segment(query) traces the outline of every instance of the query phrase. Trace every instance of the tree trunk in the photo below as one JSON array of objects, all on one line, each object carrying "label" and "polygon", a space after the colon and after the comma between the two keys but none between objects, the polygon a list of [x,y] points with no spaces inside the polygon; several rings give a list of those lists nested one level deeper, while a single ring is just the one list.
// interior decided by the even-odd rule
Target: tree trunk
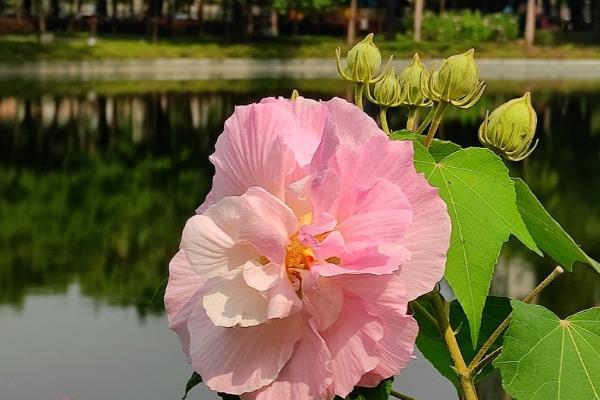
[{"label": "tree trunk", "polygon": [[50,15],[52,18],[53,19],[58,19],[60,12],[60,7],[59,0],[50,0]]},{"label": "tree trunk", "polygon": [[46,32],[46,19],[44,7],[42,0],[36,0],[35,5],[37,16],[37,35],[38,43],[41,43],[43,34]]},{"label": "tree trunk", "polygon": [[299,19],[298,15],[296,15],[292,23],[292,36],[298,36],[299,30]]},{"label": "tree trunk", "polygon": [[356,24],[358,4],[358,0],[351,0],[350,3],[348,23],[347,30],[347,42],[349,45],[355,42],[356,38]]},{"label": "tree trunk", "polygon": [[243,12],[245,15],[246,20],[245,21],[245,35],[248,36],[253,36],[255,27],[254,26],[254,17],[252,13],[252,2],[249,0],[245,0],[243,6]]},{"label": "tree trunk", "polygon": [[69,17],[67,29],[67,32],[72,33],[74,29],[75,18],[76,8],[75,0],[69,0]]},{"label": "tree trunk", "polygon": [[197,17],[199,29],[199,33],[202,34],[204,33],[204,23],[203,25],[204,19],[203,7],[204,5],[204,0],[200,0],[198,1],[197,10]]},{"label": "tree trunk", "polygon": [[105,0],[97,0],[96,2],[96,6],[95,13],[97,16],[102,18],[107,16],[107,1]]},{"label": "tree trunk", "polygon": [[537,7],[536,0],[527,0],[526,20],[525,25],[525,29],[524,33],[527,46],[533,46],[534,43],[536,23],[536,11]]},{"label": "tree trunk", "polygon": [[276,38],[279,34],[278,23],[278,14],[275,10],[271,10],[270,19],[270,27],[271,35]]},{"label": "tree trunk", "polygon": [[441,14],[445,13],[446,9],[446,0],[439,0],[439,14]]},{"label": "tree trunk", "polygon": [[385,40],[394,40],[396,33],[396,6],[397,0],[386,0],[386,5],[385,28]]},{"label": "tree trunk", "polygon": [[413,38],[415,42],[419,42],[422,40],[422,36],[421,32],[424,7],[425,0],[415,0],[414,19],[413,34]]},{"label": "tree trunk", "polygon": [[592,16],[592,21],[594,30],[599,31],[600,31],[600,0],[594,0]]},{"label": "tree trunk", "polygon": [[26,17],[30,17],[32,14],[32,0],[23,0],[22,5],[22,15]]}]

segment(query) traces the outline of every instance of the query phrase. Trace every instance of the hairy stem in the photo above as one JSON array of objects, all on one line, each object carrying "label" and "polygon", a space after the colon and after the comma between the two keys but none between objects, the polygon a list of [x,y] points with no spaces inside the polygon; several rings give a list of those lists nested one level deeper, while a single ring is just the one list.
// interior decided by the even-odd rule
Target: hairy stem
[{"label": "hairy stem", "polygon": [[465,400],[478,400],[477,394],[466,364],[464,360],[455,336],[449,322],[449,311],[446,303],[439,293],[432,293],[429,297],[434,309],[440,330],[450,354],[454,364],[454,368],[457,374],[463,395]]},{"label": "hairy stem", "polygon": [[[484,343],[469,365],[469,369],[472,373],[476,368],[482,369],[485,364],[478,366],[483,360],[486,354],[493,344],[509,325],[511,320],[512,312],[496,329]],[[561,266],[557,266],[548,277],[547,277],[524,298],[522,302],[528,303],[532,300],[555,279],[565,271]],[[493,358],[488,358],[487,362],[493,361]]]},{"label": "hairy stem", "polygon": [[398,399],[405,400],[415,400],[414,398],[400,393],[396,391],[392,390],[391,389],[390,395]]},{"label": "hairy stem", "polygon": [[494,360],[501,352],[503,347],[499,347],[490,353],[485,356],[480,362],[471,368],[470,367],[471,375],[473,377],[481,371],[486,365]]},{"label": "hairy stem", "polygon": [[426,117],[420,125],[416,132],[416,134],[420,135],[423,134],[423,133],[431,121],[435,112],[435,108],[432,108]]},{"label": "hairy stem", "polygon": [[418,108],[414,106],[410,106],[412,107],[409,107],[407,123],[406,124],[406,129],[410,131],[414,131],[414,129]]},{"label": "hairy stem", "polygon": [[424,147],[428,149],[433,141],[435,135],[441,122],[446,108],[449,103],[441,101],[434,106],[435,110],[429,130],[426,138],[424,143]]},{"label": "hairy stem", "polygon": [[388,126],[387,117],[387,107],[380,107],[380,111],[379,113],[381,126],[384,132],[389,136],[390,136],[390,131]]},{"label": "hairy stem", "polygon": [[354,97],[355,103],[362,111],[363,107],[362,97],[363,98],[364,83],[356,83],[355,86]]}]

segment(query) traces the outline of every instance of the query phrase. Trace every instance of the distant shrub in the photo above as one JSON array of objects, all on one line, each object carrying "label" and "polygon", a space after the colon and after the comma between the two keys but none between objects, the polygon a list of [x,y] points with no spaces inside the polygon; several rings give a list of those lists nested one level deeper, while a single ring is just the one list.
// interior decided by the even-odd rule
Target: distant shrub
[{"label": "distant shrub", "polygon": [[555,34],[553,31],[545,30],[538,30],[535,34],[535,43],[539,45],[546,46],[554,45],[555,43]]},{"label": "distant shrub", "polygon": [[[425,13],[422,25],[422,36],[425,41],[507,41],[516,39],[518,36],[518,24],[517,17],[513,15],[500,13],[488,14],[483,14],[478,11],[463,10],[465,11],[447,12],[440,15],[429,11]],[[412,21],[410,21],[410,27],[412,27]]]},{"label": "distant shrub", "polygon": [[34,27],[32,22],[28,19],[24,18],[19,19],[12,17],[0,17],[0,34],[5,33],[26,33],[34,31]]}]

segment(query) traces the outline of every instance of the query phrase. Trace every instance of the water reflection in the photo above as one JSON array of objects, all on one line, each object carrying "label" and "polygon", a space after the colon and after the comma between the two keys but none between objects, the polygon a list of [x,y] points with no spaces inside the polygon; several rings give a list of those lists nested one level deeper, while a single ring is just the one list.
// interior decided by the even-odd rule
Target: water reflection
[{"label": "water reflection", "polygon": [[[287,95],[295,87],[304,88],[307,96],[319,98],[348,95],[346,86],[336,81],[217,81],[213,82],[68,84],[14,83],[0,88],[0,304],[19,312],[33,293],[64,293],[76,283],[79,292],[97,305],[134,306],[142,318],[162,313],[162,298],[168,261],[177,247],[182,226],[208,190],[212,169],[207,159],[225,120],[236,106],[270,95]],[[552,86],[545,83],[520,84],[492,83],[486,95],[475,108],[459,112],[451,110],[440,134],[466,145],[476,144],[476,130],[486,109],[532,89],[535,93],[533,100],[539,116],[540,146],[531,158],[522,163],[511,165],[514,173],[525,178],[539,198],[593,258],[600,259],[600,175],[596,164],[600,154],[600,84],[597,88]],[[541,259],[512,241],[503,253],[492,288],[493,293],[522,297],[553,268],[551,260]],[[582,308],[600,304],[600,279],[591,269],[576,264],[575,273],[565,275],[546,290],[539,300],[561,315],[567,315]],[[390,125],[399,127],[401,114],[390,112]],[[498,399],[495,388],[486,398]]]}]

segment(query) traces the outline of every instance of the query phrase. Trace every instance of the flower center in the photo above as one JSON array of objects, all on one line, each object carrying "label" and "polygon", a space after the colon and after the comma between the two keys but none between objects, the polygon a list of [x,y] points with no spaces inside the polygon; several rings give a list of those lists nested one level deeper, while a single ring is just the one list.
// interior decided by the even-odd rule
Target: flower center
[{"label": "flower center", "polygon": [[310,269],[311,265],[314,263],[315,259],[313,250],[308,246],[301,243],[297,236],[293,236],[291,239],[289,244],[286,248],[286,256],[285,263],[289,274],[291,269]]},{"label": "flower center", "polygon": [[296,234],[290,240],[290,242],[286,248],[286,254],[285,263],[288,277],[294,289],[300,297],[302,297],[301,288],[301,281],[302,279],[299,270],[309,270],[312,265],[315,261],[314,251],[309,247],[300,242]]}]

